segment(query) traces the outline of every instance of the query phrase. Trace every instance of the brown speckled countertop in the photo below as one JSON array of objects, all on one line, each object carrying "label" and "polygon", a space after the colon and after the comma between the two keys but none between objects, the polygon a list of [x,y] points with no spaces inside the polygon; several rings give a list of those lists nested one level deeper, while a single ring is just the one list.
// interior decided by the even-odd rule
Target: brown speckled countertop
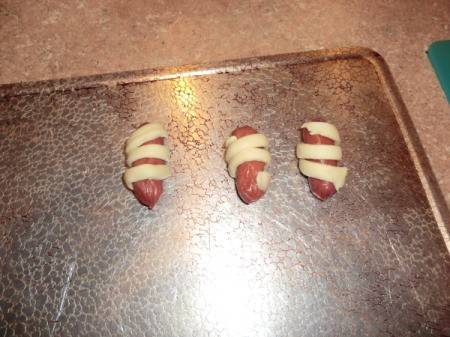
[{"label": "brown speckled countertop", "polygon": [[311,50],[351,46],[364,46],[375,50],[383,56],[390,67],[448,203],[450,203],[450,178],[446,173],[450,171],[449,148],[445,141],[450,127],[450,109],[425,53],[428,46],[434,41],[450,38],[450,4],[448,0],[425,1],[421,0],[395,1],[376,0],[300,1],[279,0],[239,1],[163,1],[107,1],[9,1],[0,2],[0,84],[140,69]]}]

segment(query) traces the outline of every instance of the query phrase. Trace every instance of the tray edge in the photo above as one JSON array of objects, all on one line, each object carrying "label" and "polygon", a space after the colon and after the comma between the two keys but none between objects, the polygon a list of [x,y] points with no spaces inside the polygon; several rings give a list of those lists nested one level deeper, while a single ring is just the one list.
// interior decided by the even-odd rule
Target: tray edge
[{"label": "tray edge", "polygon": [[393,107],[393,111],[412,159],[416,168],[436,220],[441,231],[445,242],[450,252],[450,210],[433,170],[429,159],[426,153],[412,119],[402,99],[398,88],[386,62],[380,54],[373,50],[369,49],[365,49],[362,56],[372,64],[377,73],[391,106]]}]

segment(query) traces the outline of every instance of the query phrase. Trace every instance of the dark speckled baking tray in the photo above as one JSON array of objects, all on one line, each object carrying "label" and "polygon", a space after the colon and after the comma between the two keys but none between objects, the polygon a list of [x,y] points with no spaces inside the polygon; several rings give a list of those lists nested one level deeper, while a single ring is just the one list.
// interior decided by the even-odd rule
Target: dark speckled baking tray
[{"label": "dark speckled baking tray", "polygon": [[[439,225],[449,224],[449,213],[401,99],[381,56],[369,50],[355,48],[265,57],[211,64],[125,73],[0,87],[0,267],[0,336],[378,336],[449,335],[450,261]],[[135,127],[145,121],[158,121],[168,126],[173,174],[165,183],[165,194],[152,212],[139,204],[122,184],[124,143]],[[295,154],[301,122],[319,115],[337,126],[341,133],[345,164],[350,170],[346,186],[328,202],[320,202],[309,193],[306,179],[299,174]],[[222,144],[235,127],[248,123],[267,135],[271,144],[273,181],[269,192],[257,203],[247,206],[239,200],[224,163]]]}]

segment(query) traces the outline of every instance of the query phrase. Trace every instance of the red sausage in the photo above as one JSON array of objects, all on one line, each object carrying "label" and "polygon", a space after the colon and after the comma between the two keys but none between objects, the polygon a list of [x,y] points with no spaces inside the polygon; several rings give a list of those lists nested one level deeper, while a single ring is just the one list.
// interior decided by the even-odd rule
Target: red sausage
[{"label": "red sausage", "polygon": [[[133,183],[133,192],[136,198],[143,204],[147,206],[152,209],[158,201],[160,197],[163,192],[163,180],[153,180],[147,179],[145,180],[137,181]],[[161,159],[151,158],[144,158],[134,161],[132,164],[133,167],[143,164],[164,164],[167,162]],[[141,145],[141,146],[149,144],[157,144],[164,145],[164,140],[163,136],[155,139],[148,141]]]},{"label": "red sausage", "polygon": [[[265,162],[255,161],[248,161],[239,165],[236,171],[236,180],[235,180],[237,191],[241,199],[247,204],[254,202],[261,198],[265,193],[265,191],[260,190],[257,185],[257,175],[260,171],[264,171]],[[232,135],[237,137],[238,139],[245,136],[258,133],[256,130],[249,126],[244,126],[236,129],[232,132]]]},{"label": "red sausage", "polygon": [[[337,192],[333,183],[331,182],[309,177],[308,178],[309,184],[312,194],[320,200],[324,201],[335,194]],[[309,144],[318,144],[333,145],[336,143],[334,141],[326,137],[319,135],[311,135],[307,128],[302,128],[301,130],[302,138],[303,142]],[[337,166],[337,160],[315,160],[309,159],[307,160],[333,166]],[[312,121],[319,122],[325,122],[321,119],[317,118]]]}]

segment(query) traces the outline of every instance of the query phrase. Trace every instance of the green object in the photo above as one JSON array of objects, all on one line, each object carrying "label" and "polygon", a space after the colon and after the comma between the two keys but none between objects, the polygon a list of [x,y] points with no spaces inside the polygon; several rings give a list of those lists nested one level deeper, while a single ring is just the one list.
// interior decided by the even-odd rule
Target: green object
[{"label": "green object", "polygon": [[447,98],[448,103],[450,104],[450,40],[445,40],[441,41],[437,41],[431,44],[427,52],[436,73],[440,83]]}]

